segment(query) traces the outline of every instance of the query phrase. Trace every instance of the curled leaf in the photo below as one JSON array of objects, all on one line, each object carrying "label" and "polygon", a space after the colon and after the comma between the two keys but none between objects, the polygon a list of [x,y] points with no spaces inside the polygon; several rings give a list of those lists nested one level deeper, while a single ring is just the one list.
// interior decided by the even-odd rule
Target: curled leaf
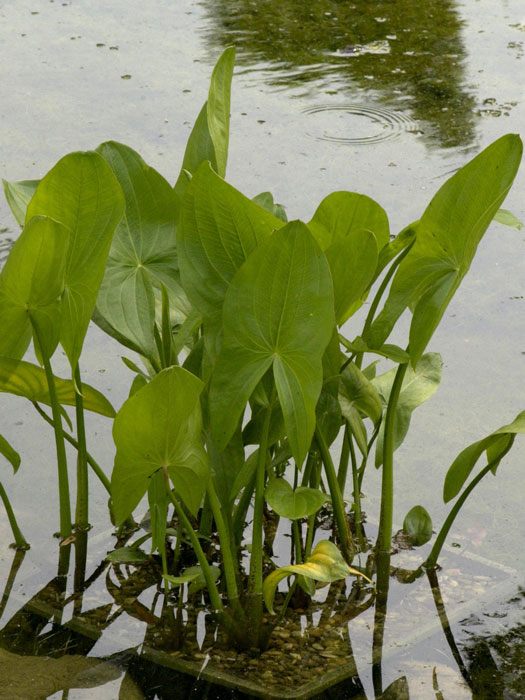
[{"label": "curled leaf", "polygon": [[370,581],[363,573],[349,566],[343,558],[341,553],[335,544],[327,540],[323,540],[316,545],[311,554],[303,564],[292,565],[279,568],[267,576],[263,584],[263,596],[266,606],[271,614],[274,614],[273,603],[275,592],[280,581],[290,575],[299,575],[309,579],[323,583],[329,583],[346,578],[350,574],[362,577]]}]

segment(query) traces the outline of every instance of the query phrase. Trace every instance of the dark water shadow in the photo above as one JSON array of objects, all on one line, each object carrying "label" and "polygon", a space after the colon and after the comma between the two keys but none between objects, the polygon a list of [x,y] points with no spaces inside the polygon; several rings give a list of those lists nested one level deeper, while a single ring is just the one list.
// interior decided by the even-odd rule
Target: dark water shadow
[{"label": "dark water shadow", "polygon": [[[419,131],[428,146],[449,148],[470,146],[475,137],[474,99],[466,84],[465,67],[466,54],[461,33],[462,25],[454,0],[399,0],[387,2],[380,0],[355,0],[351,2],[332,0],[266,0],[262,3],[251,0],[202,0],[207,19],[203,29],[210,53],[214,53],[228,45],[235,45],[238,53],[237,62],[241,72],[256,81],[264,81],[275,88],[302,88],[305,95],[321,95],[320,102],[326,102],[326,94],[335,94],[339,100],[391,112],[393,120],[401,113],[413,123],[419,123]],[[377,105],[378,98],[384,105]]]}]

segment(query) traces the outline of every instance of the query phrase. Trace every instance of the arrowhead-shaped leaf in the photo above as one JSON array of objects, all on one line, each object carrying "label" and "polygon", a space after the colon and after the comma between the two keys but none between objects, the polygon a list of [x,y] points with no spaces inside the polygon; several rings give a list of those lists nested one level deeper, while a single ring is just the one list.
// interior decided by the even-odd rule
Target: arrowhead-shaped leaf
[{"label": "arrowhead-shaped leaf", "polygon": [[269,482],[265,492],[266,501],[277,514],[291,520],[295,520],[307,517],[317,512],[322,505],[326,502],[327,496],[321,490],[304,487],[298,487],[294,490],[286,480],[281,478],[276,478]]},{"label": "arrowhead-shaped leaf", "polygon": [[378,260],[378,252],[389,243],[389,226],[386,213],[375,201],[364,195],[348,192],[334,192],[323,200],[308,225],[314,236],[326,254],[333,280],[336,315],[337,322],[340,326],[360,307],[367,290],[375,277]]},{"label": "arrowhead-shaped leaf", "polygon": [[70,238],[65,274],[65,286],[61,305],[62,315],[60,339],[72,367],[76,366],[80,356],[85,336],[95,305],[99,287],[103,277],[109,250],[115,227],[122,217],[124,206],[122,191],[110,168],[101,156],[94,152],[76,152],[63,157],[40,182],[27,208],[26,222],[35,216],[47,216],[63,224],[69,230]]},{"label": "arrowhead-shaped leaf", "polygon": [[299,222],[291,222],[258,247],[234,277],[226,294],[223,312],[223,346],[212,376],[209,400],[212,430],[219,448],[224,448],[232,435],[250,396],[266,371],[272,367],[278,395],[292,452],[297,464],[301,465],[310,444],[315,426],[315,408],[321,389],[323,376],[322,357],[334,330],[333,296],[330,272],[324,256],[305,225]]},{"label": "arrowhead-shaped leaf", "polygon": [[162,468],[166,468],[178,494],[192,513],[196,513],[200,505],[209,474],[207,458],[202,442],[202,422],[200,404],[200,395],[203,385],[199,379],[180,367],[172,367],[157,374],[150,383],[141,388],[123,404],[115,419],[113,430],[113,435],[117,450],[112,477],[112,497],[116,522],[120,524],[130,515],[148,489],[150,477]]},{"label": "arrowhead-shaped leaf", "polygon": [[[26,398],[30,401],[50,405],[48,386],[46,379],[45,371],[40,367],[24,361],[4,357],[0,357],[0,392],[13,394]],[[114,417],[115,411],[103,394],[89,385],[82,383],[82,394],[85,409],[109,417]],[[55,377],[55,382],[58,402],[62,405],[75,406],[75,386],[73,381]]]},{"label": "arrowhead-shaped leaf", "polygon": [[206,317],[215,317],[221,313],[224,297],[234,275],[258,245],[268,238],[274,230],[284,226],[283,222],[243,195],[213,172],[209,164],[205,163],[196,172],[186,192],[183,202],[181,219],[177,239],[181,276],[184,288],[195,307]]},{"label": "arrowhead-shaped leaf", "polygon": [[27,223],[13,247],[0,275],[0,356],[18,358],[23,356],[30,342],[33,327],[37,328],[43,351],[48,357],[52,355],[58,343],[60,330],[60,298],[64,289],[64,284],[69,235],[68,230],[61,224],[47,217],[36,217]]},{"label": "arrowhead-shaped leaf", "polygon": [[[438,387],[441,380],[442,359],[438,353],[427,353],[420,360],[415,368],[408,367],[406,372],[397,406],[395,424],[394,449],[398,448],[402,443],[408,431],[412,412],[419,406],[433,396]],[[381,396],[386,408],[397,369],[395,368],[373,379],[373,384]],[[375,466],[378,467],[382,464],[383,428],[382,424],[377,441]]]},{"label": "arrowhead-shaped leaf", "polygon": [[[127,146],[114,142],[107,142],[98,147],[98,151],[108,163],[121,186],[125,199],[125,214],[117,228],[113,239],[106,270],[97,301],[97,313],[103,319],[100,324],[103,329],[118,338],[123,338],[129,345],[147,357],[157,357],[157,351],[154,340],[153,329],[155,318],[155,289],[160,290],[162,284],[168,289],[171,310],[178,310],[182,320],[189,311],[189,304],[180,286],[176,248],[177,201],[170,184],[155,170],[146,164],[138,154]],[[99,323],[99,318],[95,315],[95,321]]]},{"label": "arrowhead-shaped leaf", "polygon": [[24,226],[26,219],[26,215],[27,207],[39,183],[39,180],[30,180],[11,182],[3,180],[3,186],[6,200],[16,220],[20,226]]},{"label": "arrowhead-shaped leaf", "polygon": [[273,604],[276,589],[280,581],[288,576],[295,574],[324,583],[329,583],[346,578],[350,574],[357,575],[369,580],[366,576],[359,571],[347,565],[336,545],[326,539],[319,542],[313,550],[311,556],[302,564],[287,566],[277,569],[267,576],[263,584],[263,595],[265,603],[270,613],[274,615]]},{"label": "arrowhead-shaped leaf", "polygon": [[365,339],[372,347],[380,347],[405,309],[410,306],[413,310],[409,345],[412,364],[417,364],[463,278],[468,271],[480,241],[510,189],[521,160],[522,144],[519,136],[510,134],[500,138],[451,177],[435,195],[416,227],[416,241],[396,272],[385,306],[372,325]]},{"label": "arrowhead-shaped leaf", "polygon": [[235,57],[235,50],[232,46],[223,52],[213,71],[209,88],[208,99],[203,106],[198,116],[187,143],[180,175],[175,186],[175,191],[178,197],[182,199],[188,183],[187,173],[193,175],[201,163],[209,161],[217,174],[225,177],[228,152],[229,136],[231,86]]},{"label": "arrowhead-shaped leaf", "polygon": [[487,461],[492,464],[494,473],[501,459],[511,447],[516,435],[525,433],[525,410],[517,416],[513,422],[500,428],[483,439],[473,443],[462,451],[456,458],[447,472],[445,479],[443,497],[446,503],[458,495],[483,452],[487,452]]}]

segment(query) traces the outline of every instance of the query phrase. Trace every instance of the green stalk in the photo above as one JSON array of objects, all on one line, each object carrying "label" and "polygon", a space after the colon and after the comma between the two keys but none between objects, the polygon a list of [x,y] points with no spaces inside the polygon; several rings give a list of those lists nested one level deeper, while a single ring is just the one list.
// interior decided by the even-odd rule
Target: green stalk
[{"label": "green stalk", "polygon": [[[91,455],[88,451],[86,454],[87,463],[91,468],[104,487],[107,492],[111,495],[111,484],[109,479],[100,466]],[[53,419],[45,413],[45,411],[34,401],[33,405],[37,411],[47,423],[54,427]],[[65,440],[78,450],[79,448],[79,443],[75,438],[63,430],[63,435]]]},{"label": "green stalk", "polygon": [[0,619],[2,618],[14,585],[15,580],[18,572],[24,559],[26,550],[17,548],[10,569],[5,586],[4,590],[0,598]]},{"label": "green stalk", "polygon": [[63,540],[68,537],[72,531],[71,511],[69,485],[68,471],[64,437],[60,407],[57,397],[55,382],[49,358],[46,355],[42,350],[43,346],[37,324],[32,322],[32,327],[35,338],[38,344],[46,376],[52,412],[57,459],[60,513],[60,536]]},{"label": "green stalk", "polygon": [[383,456],[381,502],[378,539],[377,537],[377,546],[380,553],[390,553],[393,521],[394,485],[394,478],[393,474],[394,462],[393,458],[394,446],[396,411],[404,377],[408,366],[407,362],[399,365],[394,380],[389,398],[385,419],[383,446]]},{"label": "green stalk", "polygon": [[361,496],[357,463],[355,451],[351,434],[349,433],[346,438],[348,442],[350,451],[352,470],[353,492],[353,504],[355,523],[355,529],[357,538],[362,552],[365,548],[365,544],[363,535],[362,524]]},{"label": "green stalk", "polygon": [[489,471],[497,464],[498,464],[505,455],[512,448],[512,442],[507,449],[494,460],[487,464],[463,491],[451,510],[443,524],[437,536],[431,551],[423,565],[427,570],[435,568],[442,548],[452,526],[463,505],[470,494],[476,486]]},{"label": "green stalk", "polygon": [[18,525],[13,508],[12,507],[7,494],[1,482],[0,483],[0,498],[3,502],[11,528],[15,541],[15,545],[16,549],[21,551],[28,550],[30,546],[24,537]]},{"label": "green stalk", "polygon": [[[315,535],[316,525],[316,512],[308,517],[308,521],[304,555],[306,560],[310,555],[312,550],[313,540]],[[317,451],[315,461],[312,462],[311,471],[311,477],[308,483],[311,488],[318,489],[320,480],[320,464]]]},{"label": "green stalk", "polygon": [[340,489],[334,464],[329,450],[322,435],[320,430],[316,427],[315,436],[321,455],[322,460],[324,465],[332,501],[332,505],[336,522],[343,555],[347,563],[351,563],[355,549],[351,533],[348,525],[342,493]]},{"label": "green stalk", "polygon": [[207,494],[217,529],[221,546],[222,561],[223,565],[229,601],[236,615],[239,615],[242,620],[244,617],[244,611],[240,603],[239,593],[237,585],[237,571],[233,554],[233,545],[230,532],[222,513],[221,505],[214,486],[212,479],[209,479],[207,489]]},{"label": "green stalk", "polygon": [[239,547],[243,536],[245,520],[255,487],[256,474],[254,474],[247,485],[244,488],[240,499],[235,509],[233,517],[232,529],[235,543],[237,547]]},{"label": "green stalk", "polygon": [[275,389],[273,389],[271,398],[265,416],[259,449],[256,473],[253,522],[252,529],[252,545],[250,557],[250,566],[248,586],[248,615],[250,623],[250,633],[256,647],[259,636],[263,611],[262,602],[263,570],[263,513],[265,500],[264,496],[270,423]]},{"label": "green stalk", "polygon": [[190,539],[193,548],[198,561],[201,567],[213,608],[221,614],[224,610],[223,604],[215,581],[211,572],[211,568],[201,546],[198,538],[183,508],[174,495],[170,486],[169,475],[166,469],[163,469],[165,482],[168,495],[174,507],[178,517]]},{"label": "green stalk", "polygon": [[341,452],[337,476],[340,490],[343,494],[346,483],[348,470],[350,451],[350,437],[348,423],[345,423],[345,427]]},{"label": "green stalk", "polygon": [[75,519],[76,527],[82,530],[89,530],[89,482],[88,477],[87,454],[86,436],[84,416],[84,409],[82,391],[82,384],[78,362],[74,371],[75,395],[75,410],[78,442],[77,455],[77,497]]}]

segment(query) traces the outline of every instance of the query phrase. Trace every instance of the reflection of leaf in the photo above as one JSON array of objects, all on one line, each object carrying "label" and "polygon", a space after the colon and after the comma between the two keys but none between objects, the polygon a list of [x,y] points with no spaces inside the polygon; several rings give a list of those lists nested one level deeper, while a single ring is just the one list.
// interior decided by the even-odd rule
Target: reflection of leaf
[{"label": "reflection of leaf", "polygon": [[124,403],[114,420],[113,435],[117,450],[112,477],[112,494],[116,523],[121,524],[134,509],[147,490],[150,477],[159,469],[166,468],[178,494],[192,513],[196,512],[201,502],[209,474],[207,458],[203,448],[201,435],[202,425],[200,405],[200,395],[203,384],[199,379],[180,367],[172,367],[162,371]]},{"label": "reflection of leaf", "polygon": [[277,514],[291,520],[295,520],[303,518],[316,513],[327,499],[327,497],[324,493],[317,489],[302,487],[298,487],[294,490],[286,480],[281,478],[271,480],[266,489],[265,494],[266,501]]},{"label": "reflection of leaf", "polygon": [[[207,583],[200,565],[194,565],[196,566],[187,567],[180,576],[164,575],[163,578],[174,586],[180,586],[189,583],[188,593],[192,595],[207,587]],[[217,581],[220,576],[220,569],[214,565],[209,567],[213,581]]]},{"label": "reflection of leaf", "polygon": [[[398,448],[405,438],[409,427],[412,412],[434,394],[438,387],[441,379],[442,359],[438,353],[427,353],[420,360],[415,368],[408,366],[404,379],[396,410],[394,442],[394,449]],[[373,384],[381,396],[385,407],[387,404],[397,369],[395,368],[373,379]],[[384,425],[382,425],[378,437],[376,451],[376,468],[382,464],[383,450],[383,431]]]},{"label": "reflection of leaf", "polygon": [[329,583],[346,578],[350,574],[362,577],[369,580],[366,576],[359,571],[347,565],[336,545],[326,539],[318,543],[304,563],[282,567],[274,571],[265,578],[263,585],[263,595],[265,603],[270,613],[274,615],[273,604],[276,589],[280,581],[288,576],[296,574],[322,583]]},{"label": "reflection of leaf", "polygon": [[127,546],[116,549],[106,555],[106,560],[112,563],[119,564],[132,564],[143,563],[149,559],[148,555],[137,547],[131,546]]},{"label": "reflection of leaf", "polygon": [[511,187],[521,159],[522,145],[519,136],[510,134],[500,138],[457,172],[442,186],[430,203],[416,227],[416,241],[397,269],[384,308],[374,321],[365,339],[371,347],[380,347],[391,331],[399,317],[408,306],[413,309],[409,346],[412,363],[418,362],[452,298],[469,269],[478,245],[486,230]]},{"label": "reflection of leaf", "polygon": [[333,303],[330,274],[325,258],[304,224],[292,222],[275,233],[255,250],[233,279],[226,295],[223,314],[223,346],[212,376],[209,399],[213,430],[218,447],[223,449],[232,435],[250,396],[268,369],[272,367],[276,386],[293,455],[297,463],[301,465],[310,444],[315,426],[315,408],[322,385],[322,356],[332,335],[334,326]]},{"label": "reflection of leaf", "polygon": [[60,334],[60,341],[73,368],[79,359],[85,335],[94,309],[98,291],[103,275],[114,231],[123,214],[124,204],[120,186],[108,165],[100,155],[94,152],[79,152],[67,155],[58,162],[40,182],[27,210],[26,221],[35,216],[44,215],[61,223],[68,229],[70,238],[65,274],[65,285],[61,306],[62,316]]},{"label": "reflection of leaf", "polygon": [[1,434],[0,437],[0,452],[5,458],[12,466],[15,474],[17,472],[21,462],[21,459],[19,454],[9,443]]},{"label": "reflection of leaf", "polygon": [[457,496],[483,452],[486,452],[487,460],[490,463],[494,462],[492,469],[494,474],[500,461],[513,444],[516,434],[525,433],[525,410],[517,416],[513,422],[500,428],[481,440],[473,443],[462,451],[456,458],[447,472],[445,479],[443,497],[446,503]]},{"label": "reflection of leaf", "polygon": [[[24,397],[33,402],[44,403],[50,405],[49,393],[45,372],[41,367],[24,361],[0,357],[0,392],[13,394]],[[82,384],[82,391],[84,409],[112,418],[115,414],[114,409],[103,394],[87,384]],[[54,377],[58,404],[75,406],[75,386],[73,381]]]}]

